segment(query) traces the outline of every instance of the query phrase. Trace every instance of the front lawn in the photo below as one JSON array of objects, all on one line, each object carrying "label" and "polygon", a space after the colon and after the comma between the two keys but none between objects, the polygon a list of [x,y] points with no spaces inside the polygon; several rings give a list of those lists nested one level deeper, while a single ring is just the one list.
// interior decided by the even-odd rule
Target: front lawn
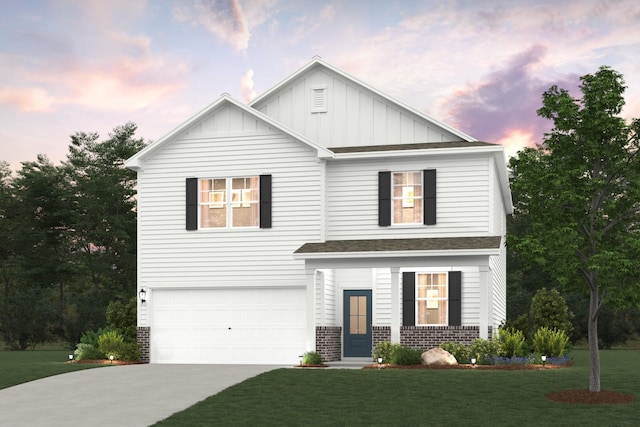
[{"label": "front lawn", "polygon": [[98,367],[104,365],[86,364],[71,364],[65,363],[68,359],[69,351],[59,350],[37,350],[35,351],[0,351],[0,389],[6,388],[12,386],[41,378],[78,370]]},{"label": "front lawn", "polygon": [[[258,425],[343,425],[347,426],[374,425],[446,425],[501,426],[538,425],[542,426],[579,425],[637,425],[640,401],[616,405],[591,405],[558,403],[544,399],[547,393],[569,389],[588,388],[588,352],[584,350],[573,350],[574,367],[559,369],[510,371],[462,370],[392,370],[280,369],[263,374],[232,387],[156,424],[160,426]],[[639,351],[627,350],[601,351],[602,377],[602,388],[640,396]]]}]

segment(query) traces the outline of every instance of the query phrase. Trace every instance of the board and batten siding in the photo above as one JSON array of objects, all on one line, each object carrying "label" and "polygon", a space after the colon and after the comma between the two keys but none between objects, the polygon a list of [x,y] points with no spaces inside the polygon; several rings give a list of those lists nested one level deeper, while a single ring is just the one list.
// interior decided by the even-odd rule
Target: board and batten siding
[{"label": "board and batten siding", "polygon": [[[327,69],[317,68],[295,80],[271,96],[254,105],[257,110],[325,147],[335,147],[458,141],[459,137],[374,93],[362,86]],[[313,88],[325,88],[327,107],[326,112],[311,113]]]},{"label": "board and batten siding", "polygon": [[[489,164],[487,156],[450,156],[441,158],[411,159],[379,161],[333,161],[327,164],[327,240],[385,238],[481,236],[489,235],[489,198]],[[406,225],[383,227],[378,226],[378,172],[383,170],[396,171],[410,171],[436,168],[437,180],[437,220],[435,225]]]},{"label": "board and batten siding", "polygon": [[[252,131],[234,135],[216,136],[193,132],[168,144],[144,162],[144,170],[139,173],[140,196],[138,201],[139,247],[138,265],[139,279],[142,287],[202,287],[259,286],[272,287],[305,286],[304,262],[292,259],[293,252],[306,241],[318,241],[320,235],[321,189],[320,178],[322,165],[317,159],[315,150],[275,131]],[[273,227],[269,229],[249,228],[185,231],[185,178],[190,177],[202,178],[255,176],[262,174],[272,174]]]}]

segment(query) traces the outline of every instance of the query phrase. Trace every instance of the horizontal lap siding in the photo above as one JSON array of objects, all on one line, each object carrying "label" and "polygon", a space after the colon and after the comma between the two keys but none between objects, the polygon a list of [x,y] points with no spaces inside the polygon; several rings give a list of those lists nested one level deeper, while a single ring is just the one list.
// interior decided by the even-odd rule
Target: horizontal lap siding
[{"label": "horizontal lap siding", "polygon": [[[366,161],[336,161],[327,163],[327,216],[328,240],[383,238],[473,236],[489,235],[489,172],[487,157],[479,157],[446,158],[417,160],[407,159],[382,162]],[[378,222],[378,172],[382,170],[399,171],[418,170],[437,169],[437,224],[432,226],[401,226],[379,227]]]},{"label": "horizontal lap siding", "polygon": [[[177,140],[145,162],[144,171],[139,174],[139,267],[141,284],[156,286],[305,286],[303,261],[293,261],[292,253],[305,242],[318,240],[320,233],[320,167],[315,151],[302,144],[282,135],[265,132],[261,135],[254,133],[247,135],[186,139]],[[271,174],[273,178],[273,229],[238,229],[185,231],[185,178],[190,177],[226,177],[255,175]]]}]

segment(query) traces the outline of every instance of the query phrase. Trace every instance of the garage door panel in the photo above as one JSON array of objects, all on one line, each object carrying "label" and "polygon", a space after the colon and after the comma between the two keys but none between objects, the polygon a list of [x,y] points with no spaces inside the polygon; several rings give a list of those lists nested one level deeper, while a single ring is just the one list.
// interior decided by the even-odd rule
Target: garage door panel
[{"label": "garage door panel", "polygon": [[155,290],[150,302],[152,306],[151,349],[151,362],[158,363],[263,363],[286,364],[296,363],[305,346],[306,317],[304,289],[261,289]]}]

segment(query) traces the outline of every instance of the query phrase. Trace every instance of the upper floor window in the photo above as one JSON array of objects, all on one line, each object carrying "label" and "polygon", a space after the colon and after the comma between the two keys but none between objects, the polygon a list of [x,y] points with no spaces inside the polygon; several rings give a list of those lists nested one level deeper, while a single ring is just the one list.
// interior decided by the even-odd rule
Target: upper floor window
[{"label": "upper floor window", "polygon": [[423,224],[423,176],[421,171],[416,172],[397,172],[392,174],[392,180],[393,184],[392,193],[392,198],[393,224]]},{"label": "upper floor window", "polygon": [[427,169],[422,171],[399,172],[379,171],[379,192],[378,217],[380,226],[385,226],[405,224],[413,224],[436,225],[436,169]]},{"label": "upper floor window", "polygon": [[200,195],[199,199],[200,213],[200,228],[252,227],[257,227],[259,223],[259,177],[230,178],[200,179]]},{"label": "upper floor window", "polygon": [[249,227],[272,228],[272,178],[270,174],[257,176],[225,178],[186,178],[186,230],[232,228]]}]

